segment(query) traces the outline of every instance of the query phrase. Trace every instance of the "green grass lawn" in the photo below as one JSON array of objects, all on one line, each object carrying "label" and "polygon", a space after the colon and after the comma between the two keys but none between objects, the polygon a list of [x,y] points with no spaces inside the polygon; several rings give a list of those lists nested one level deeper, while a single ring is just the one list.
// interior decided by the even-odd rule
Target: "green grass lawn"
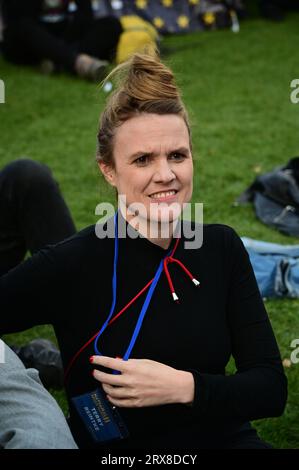
[{"label": "green grass lawn", "polygon": [[[257,220],[252,207],[232,207],[233,200],[252,182],[258,171],[265,172],[299,154],[299,102],[296,106],[290,102],[290,81],[299,77],[299,61],[297,47],[299,38],[298,15],[293,14],[280,24],[254,19],[243,23],[239,35],[226,30],[166,38],[164,43],[175,51],[165,59],[174,70],[192,120],[195,167],[195,184],[193,202],[204,202],[204,222],[218,222],[233,226],[240,235],[281,243],[299,243],[298,239],[285,236],[265,226]],[[95,86],[67,76],[45,77],[32,70],[9,65],[0,59],[0,77],[6,84],[6,103],[0,106],[0,166],[20,156],[27,156],[50,165],[72,211],[78,229],[96,222],[95,207],[102,200],[114,202],[114,194],[99,177],[94,158],[98,120],[105,98],[105,93]],[[294,364],[286,370],[289,382],[289,400],[283,417],[255,422],[261,436],[278,448],[299,448],[299,364]],[[266,306],[284,359],[289,358],[292,351],[290,344],[292,340],[299,337],[299,300],[266,301]],[[34,337],[53,337],[53,331],[48,325],[6,338],[8,342],[22,344]],[[62,392],[54,392],[55,397],[66,412],[66,403]],[[234,367],[232,361],[227,369],[232,372]]]}]

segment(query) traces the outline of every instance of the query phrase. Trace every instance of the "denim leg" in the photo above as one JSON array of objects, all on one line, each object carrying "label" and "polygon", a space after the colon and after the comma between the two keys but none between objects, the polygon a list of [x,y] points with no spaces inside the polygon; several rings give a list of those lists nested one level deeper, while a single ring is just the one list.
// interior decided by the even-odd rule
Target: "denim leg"
[{"label": "denim leg", "polygon": [[272,243],[251,239],[246,237],[242,237],[243,243],[249,254],[250,258],[262,297],[270,298],[275,297],[281,297],[286,296],[292,298],[299,298],[299,245],[284,245]]}]

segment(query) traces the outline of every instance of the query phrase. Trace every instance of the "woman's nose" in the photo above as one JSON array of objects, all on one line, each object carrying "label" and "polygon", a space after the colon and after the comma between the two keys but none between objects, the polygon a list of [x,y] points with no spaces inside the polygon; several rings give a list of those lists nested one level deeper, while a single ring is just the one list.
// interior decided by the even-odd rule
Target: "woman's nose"
[{"label": "woman's nose", "polygon": [[156,165],[155,170],[154,176],[153,178],[155,182],[167,182],[171,181],[176,178],[175,174],[172,169],[171,166],[168,161],[161,161]]}]

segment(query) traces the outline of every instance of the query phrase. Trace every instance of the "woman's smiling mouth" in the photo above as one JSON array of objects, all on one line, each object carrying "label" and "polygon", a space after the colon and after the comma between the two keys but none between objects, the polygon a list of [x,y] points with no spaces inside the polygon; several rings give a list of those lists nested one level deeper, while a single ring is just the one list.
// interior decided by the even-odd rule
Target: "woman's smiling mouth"
[{"label": "woman's smiling mouth", "polygon": [[173,200],[177,199],[176,198],[177,190],[169,190],[167,191],[163,191],[154,193],[149,196],[152,199],[158,202],[165,202]]}]

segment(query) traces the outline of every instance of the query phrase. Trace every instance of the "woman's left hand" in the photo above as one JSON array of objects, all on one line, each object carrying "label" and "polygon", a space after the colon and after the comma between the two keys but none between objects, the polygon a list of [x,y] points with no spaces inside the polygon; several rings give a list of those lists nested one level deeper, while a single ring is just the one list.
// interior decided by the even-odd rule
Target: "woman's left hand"
[{"label": "woman's left hand", "polygon": [[186,371],[178,370],[161,363],[155,361],[144,359],[130,359],[124,362],[122,359],[103,356],[92,356],[92,364],[101,366],[115,370],[120,371],[120,374],[110,374],[95,370],[92,372],[95,379],[102,383],[103,388],[107,395],[108,400],[114,405],[120,407],[143,407],[174,403],[191,404],[194,398],[194,381],[192,373]]}]

